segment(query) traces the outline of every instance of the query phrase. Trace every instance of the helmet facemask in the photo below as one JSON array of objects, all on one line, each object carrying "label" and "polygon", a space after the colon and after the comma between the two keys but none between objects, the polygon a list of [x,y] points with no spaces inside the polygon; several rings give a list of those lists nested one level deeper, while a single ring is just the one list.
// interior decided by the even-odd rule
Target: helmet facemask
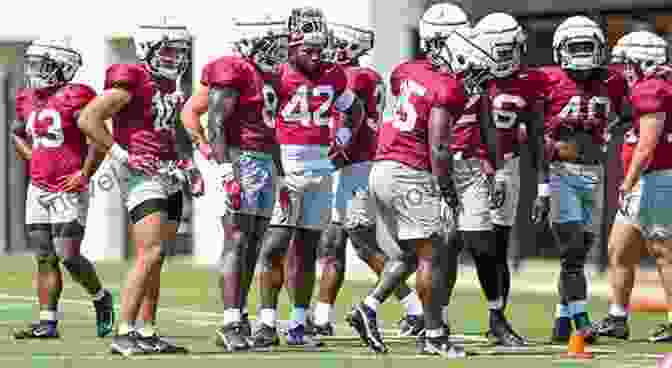
[{"label": "helmet facemask", "polygon": [[255,63],[262,72],[273,72],[277,66],[287,61],[288,53],[288,45],[289,41],[288,36],[270,36],[260,39],[255,42],[251,56]]},{"label": "helmet facemask", "polygon": [[491,54],[494,60],[494,64],[492,72],[493,75],[498,78],[504,78],[509,76],[516,72],[520,69],[522,54],[525,47],[517,42],[505,43],[496,44],[492,47]]},{"label": "helmet facemask", "polygon": [[28,48],[24,58],[24,74],[27,87],[36,89],[54,87],[70,82],[74,77],[79,68],[82,64],[81,55],[75,50],[46,45],[34,44]]},{"label": "helmet facemask", "polygon": [[191,44],[190,40],[163,40],[156,43],[149,53],[147,61],[152,71],[164,78],[171,80],[176,80],[185,72],[189,65],[190,60]]},{"label": "helmet facemask", "polygon": [[602,66],[605,60],[605,47],[597,36],[590,37],[584,36],[576,36],[578,37],[567,38],[561,43],[556,51],[558,54],[561,66],[564,69],[576,71],[585,71],[598,68]]}]

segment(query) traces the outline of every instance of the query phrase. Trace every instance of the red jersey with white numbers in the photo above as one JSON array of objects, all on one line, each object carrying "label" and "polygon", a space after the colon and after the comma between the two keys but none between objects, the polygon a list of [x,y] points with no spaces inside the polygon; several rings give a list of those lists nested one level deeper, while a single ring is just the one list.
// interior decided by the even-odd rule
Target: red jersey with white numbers
[{"label": "red jersey with white numbers", "polygon": [[606,129],[610,121],[615,118],[615,114],[620,113],[623,102],[627,95],[627,84],[622,73],[612,70],[605,70],[603,78],[583,81],[577,81],[573,79],[561,68],[557,66],[540,68],[545,75],[546,83],[544,94],[546,98],[545,121],[545,135],[554,140],[559,139],[563,131],[577,132],[582,131],[592,135],[594,144],[604,144]]},{"label": "red jersey with white numbers", "polygon": [[271,152],[275,143],[273,121],[269,119],[264,120],[264,108],[272,109],[273,104],[277,105],[277,98],[273,89],[265,80],[263,73],[248,59],[238,56],[225,56],[214,60],[204,66],[201,78],[201,84],[208,87],[221,88],[231,88],[238,91],[238,102],[230,119],[225,122],[226,126],[225,134],[227,143],[240,149],[261,152]]},{"label": "red jersey with white numbers", "polygon": [[527,143],[527,124],[535,122],[520,121],[521,114],[533,114],[535,104],[542,97],[544,85],[544,75],[534,70],[525,70],[516,73],[509,77],[502,79],[494,79],[488,82],[488,92],[492,107],[492,118],[496,128],[498,159],[509,159],[519,154],[518,146]]},{"label": "red jersey with white numbers", "polygon": [[175,132],[178,114],[183,103],[182,97],[176,93],[176,81],[155,78],[144,64],[113,64],[106,70],[105,89],[117,87],[127,90],[131,97],[129,103],[113,116],[114,134],[115,141],[130,151],[133,151],[132,143],[136,134],[144,140],[150,139],[154,143],[161,143],[160,160],[173,160],[177,159]]},{"label": "red jersey with white numbers", "polygon": [[391,160],[403,163],[418,170],[431,171],[431,154],[429,142],[429,124],[430,114],[433,107],[440,107],[448,109],[455,116],[459,116],[463,110],[466,100],[461,83],[449,74],[437,72],[428,60],[418,60],[399,64],[392,72],[390,83],[392,94],[397,98],[392,121],[385,122],[379,132],[378,147],[374,160]]},{"label": "red jersey with white numbers", "polygon": [[343,68],[336,64],[321,64],[318,70],[312,78],[297,70],[287,62],[280,66],[279,80],[276,86],[276,92],[279,100],[278,113],[276,119],[276,138],[278,143],[282,145],[321,145],[328,146],[330,142],[330,127],[334,125],[337,114],[337,104],[344,99],[344,94],[347,90],[347,77]]},{"label": "red jersey with white numbers", "polygon": [[62,191],[63,177],[73,174],[81,169],[88,150],[85,137],[78,127],[77,120],[79,113],[96,95],[95,91],[89,86],[82,84],[71,83],[56,89],[25,89],[18,92],[16,99],[16,113],[17,119],[26,123],[26,135],[32,146],[32,157],[30,161],[30,173],[32,184],[42,189],[52,192]]}]

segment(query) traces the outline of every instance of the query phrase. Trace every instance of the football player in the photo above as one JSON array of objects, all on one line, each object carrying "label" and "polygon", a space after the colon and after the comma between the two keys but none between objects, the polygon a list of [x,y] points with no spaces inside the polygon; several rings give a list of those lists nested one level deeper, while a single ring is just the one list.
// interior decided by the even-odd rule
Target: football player
[{"label": "football player", "polygon": [[[274,190],[272,181],[276,175],[272,156],[275,140],[273,121],[277,99],[272,83],[275,69],[287,60],[288,37],[285,20],[265,19],[259,22],[248,22],[236,21],[234,25],[240,33],[240,37],[234,44],[239,55],[220,57],[207,64],[203,69],[200,87],[196,95],[190,98],[182,112],[182,120],[191,132],[200,150],[211,157],[211,164],[200,162],[201,171],[208,172],[205,177],[214,177],[223,190],[214,190],[226,194],[222,199],[223,212],[222,223],[226,231],[220,264],[221,274],[219,282],[224,310],[223,324],[217,331],[217,343],[230,351],[246,350],[250,347],[246,339],[251,337],[249,321],[246,310],[246,301],[257,259],[258,244],[268,224],[274,201]],[[208,138],[200,124],[200,116],[208,111]]]},{"label": "football player", "polygon": [[[286,342],[291,345],[320,346],[321,342],[306,333],[306,310],[310,303],[315,279],[316,248],[322,231],[327,227],[331,213],[331,176],[335,165],[342,165],[348,160],[347,149],[364,119],[362,102],[348,87],[347,75],[341,66],[322,60],[328,44],[327,24],[321,9],[306,7],[293,9],[288,22],[290,35],[289,62],[281,65],[276,90],[279,102],[276,120],[276,139],[280,146],[282,166],[285,174],[275,205],[270,225],[263,238],[259,258],[260,321],[252,339],[254,348],[261,349],[271,347],[279,343],[276,327],[276,314],[278,294],[283,284],[283,258],[287,254],[288,272],[286,278],[290,299],[293,303],[292,316]],[[330,139],[331,126],[336,131],[334,140]],[[290,239],[293,243],[288,255]]]},{"label": "football player", "polygon": [[558,286],[560,302],[557,306],[556,318],[552,334],[552,341],[563,342],[568,340],[574,327],[579,330],[589,327],[590,323],[586,308],[587,298],[587,282],[584,271],[587,253],[594,241],[602,204],[603,182],[603,167],[607,128],[618,119],[622,104],[627,92],[627,85],[621,75],[605,68],[607,54],[604,34],[595,22],[583,16],[575,16],[567,19],[556,28],[553,41],[553,57],[558,66],[547,67],[542,69],[546,79],[544,93],[546,97],[545,116],[545,162],[550,164],[551,225],[561,258],[561,269]]},{"label": "football player", "polygon": [[[670,168],[670,143],[668,137],[672,125],[670,121],[670,103],[672,96],[672,70],[666,65],[669,61],[666,51],[668,46],[666,41],[652,32],[638,31],[627,34],[618,41],[612,52],[612,63],[620,64],[629,82],[630,92],[629,100],[634,114],[633,126],[626,134],[621,154],[625,177],[621,190],[620,206],[611,229],[609,241],[609,255],[610,263],[609,276],[611,295],[608,316],[592,325],[591,331],[594,335],[628,339],[630,334],[627,308],[634,285],[636,268],[648,248],[657,261],[660,275],[668,302],[672,301],[671,282],[667,269],[671,263],[668,241],[670,237],[668,220],[661,210],[670,199],[652,191],[665,191],[664,182]],[[672,342],[672,313],[668,313],[668,322],[660,325],[648,339],[652,342]]]},{"label": "football player", "polygon": [[97,95],[89,85],[71,82],[82,64],[81,54],[62,40],[39,39],[33,42],[26,51],[24,68],[27,88],[20,90],[16,98],[16,122],[12,127],[13,139],[20,157],[29,162],[30,183],[28,187],[26,202],[26,228],[29,245],[36,251],[38,297],[40,308],[40,321],[22,330],[15,331],[13,335],[16,339],[58,338],[58,304],[63,288],[62,282],[61,263],[76,282],[80,284],[92,298],[96,313],[97,335],[102,338],[112,332],[114,315],[112,295],[102,285],[92,263],[79,252],[83,238],[88,207],[88,183],[105,154],[92,145],[87,145],[86,137],[77,126],[77,118],[81,111]]},{"label": "football player", "polygon": [[455,215],[442,219],[441,202],[445,201],[451,213],[456,213],[460,206],[452,172],[454,158],[450,148],[453,124],[462,113],[467,101],[464,85],[478,83],[470,78],[484,76],[479,74],[464,75],[464,79],[457,79],[456,75],[466,65],[487,63],[488,56],[455,29],[453,5],[441,4],[429,9],[423,16],[420,27],[427,58],[401,63],[393,70],[390,83],[393,95],[397,98],[393,113],[393,121],[384,123],[379,133],[378,146],[370,178],[370,190],[375,202],[380,246],[389,258],[377,286],[362,302],[354,306],[346,319],[363,341],[375,352],[384,353],[388,351],[377,327],[377,309],[403,280],[416,270],[416,289],[423,304],[425,331],[417,340],[420,353],[454,358],[466,356],[464,350],[450,342],[447,329],[442,320],[442,307],[448,304],[444,295],[450,292],[445,281],[455,279],[458,252],[455,247],[448,247],[443,237],[444,221],[451,224],[446,231],[455,236]]},{"label": "football player", "polygon": [[[176,91],[177,81],[190,64],[191,38],[186,26],[165,24],[139,26],[133,37],[140,62],[136,64],[115,64],[107,67],[104,94],[93,100],[81,113],[78,124],[94,142],[109,151],[114,164],[118,166],[123,198],[129,214],[131,238],[135,246],[136,261],[129,273],[122,294],[120,318],[110,352],[127,356],[145,353],[187,353],[185,349],[160,338],[155,327],[157,302],[159,297],[160,277],[166,247],[175,237],[182,211],[182,183],[171,169],[177,159],[175,129],[179,110],[183,102]],[[113,136],[103,127],[106,119],[113,119]],[[142,326],[135,326],[136,319],[142,321]]]},{"label": "football player", "polygon": [[501,288],[498,294],[501,300],[490,303],[490,332],[500,344],[517,346],[526,343],[510,326],[503,314],[507,305],[511,281],[507,255],[511,230],[514,223],[517,209],[520,186],[519,156],[522,149],[528,149],[538,174],[539,197],[535,204],[535,220],[538,224],[547,219],[549,207],[548,186],[545,171],[541,169],[543,149],[543,105],[540,104],[544,85],[544,75],[521,65],[521,58],[525,51],[525,33],[515,18],[505,13],[493,13],[480,20],[474,28],[477,34],[476,41],[484,50],[489,50],[494,60],[494,68],[491,72],[495,78],[487,83],[487,92],[492,108],[492,118],[496,131],[497,161],[503,164],[496,170],[492,204],[492,218],[495,236],[494,256],[496,260],[493,264]]},{"label": "football player", "polygon": [[[329,23],[333,61],[344,67],[348,77],[348,86],[363,101],[366,111],[366,122],[359,131],[358,135],[352,138],[352,144],[347,153],[350,164],[333,174],[333,194],[331,223],[322,236],[318,261],[322,268],[318,300],[314,310],[314,329],[317,334],[329,336],[333,335],[333,306],[344,279],[346,263],[346,242],[349,237],[359,258],[369,265],[378,275],[382,273],[386,257],[376,242],[376,230],[372,203],[368,193],[368,182],[371,163],[376,147],[376,135],[381,122],[385,101],[385,85],[378,73],[371,68],[358,66],[360,58],[368,53],[374,47],[374,32],[347,25]],[[422,306],[416,293],[403,282],[394,292],[407,312],[401,323],[400,336],[417,335],[423,328]]]}]

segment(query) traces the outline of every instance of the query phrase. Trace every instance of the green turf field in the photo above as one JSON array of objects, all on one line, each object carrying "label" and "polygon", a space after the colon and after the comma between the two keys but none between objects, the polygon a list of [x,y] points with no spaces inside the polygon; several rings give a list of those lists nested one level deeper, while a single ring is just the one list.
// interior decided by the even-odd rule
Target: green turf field
[{"label": "green turf field", "polygon": [[[1,280],[0,285],[0,367],[22,368],[129,367],[220,367],[224,364],[247,368],[315,367],[326,368],[377,367],[394,368],[420,364],[424,367],[515,367],[519,368],[568,367],[655,367],[657,358],[664,352],[672,352],[672,345],[652,345],[644,342],[650,329],[665,315],[657,314],[635,314],[632,319],[633,338],[627,343],[605,340],[587,349],[595,353],[594,360],[580,361],[562,358],[566,347],[546,344],[550,330],[556,299],[546,291],[535,290],[535,294],[520,291],[527,285],[548,281],[549,285],[554,285],[554,270],[552,262],[546,272],[525,272],[514,278],[515,293],[512,297],[510,312],[513,325],[534,342],[534,346],[523,351],[499,350],[489,345],[482,335],[486,328],[486,306],[471,271],[464,271],[462,281],[453,298],[450,318],[456,338],[463,341],[468,352],[475,354],[466,359],[446,361],[440,358],[415,355],[414,340],[400,340],[392,337],[402,308],[393,300],[381,308],[381,316],[391,353],[384,357],[378,357],[363,348],[344,322],[337,324],[337,338],[330,339],[324,349],[308,352],[283,346],[272,353],[226,353],[213,344],[213,332],[220,319],[215,273],[178,260],[169,261],[164,269],[159,324],[162,334],[187,347],[193,352],[187,356],[149,356],[133,358],[127,362],[108,354],[109,338],[99,339],[95,337],[94,316],[91,304],[81,289],[66,276],[63,306],[65,319],[60,325],[62,337],[59,341],[14,341],[8,337],[11,331],[37,316],[32,281],[33,264],[30,257],[0,257]],[[350,304],[365,296],[370,281],[350,281],[345,284],[336,313],[341,321]],[[124,278],[127,265],[104,263],[98,266],[104,281],[117,291]],[[606,310],[606,300],[594,297],[591,308],[593,318],[603,315]],[[284,294],[281,303],[280,318],[287,318],[288,310]],[[252,297],[251,307],[256,306]]]}]

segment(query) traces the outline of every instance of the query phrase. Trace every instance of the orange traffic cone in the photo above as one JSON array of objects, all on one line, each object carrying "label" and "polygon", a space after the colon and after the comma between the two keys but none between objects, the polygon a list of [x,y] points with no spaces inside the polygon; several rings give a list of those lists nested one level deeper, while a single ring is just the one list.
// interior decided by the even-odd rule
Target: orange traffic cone
[{"label": "orange traffic cone", "polygon": [[569,341],[568,348],[568,352],[564,355],[570,358],[585,359],[589,359],[593,357],[593,354],[585,351],[586,341],[585,343],[585,338],[582,334],[578,333],[571,336]]},{"label": "orange traffic cone", "polygon": [[637,298],[632,298],[631,302],[629,306],[630,311],[635,312],[658,313],[663,313],[671,310],[665,301],[656,299],[654,298],[641,297]]}]

